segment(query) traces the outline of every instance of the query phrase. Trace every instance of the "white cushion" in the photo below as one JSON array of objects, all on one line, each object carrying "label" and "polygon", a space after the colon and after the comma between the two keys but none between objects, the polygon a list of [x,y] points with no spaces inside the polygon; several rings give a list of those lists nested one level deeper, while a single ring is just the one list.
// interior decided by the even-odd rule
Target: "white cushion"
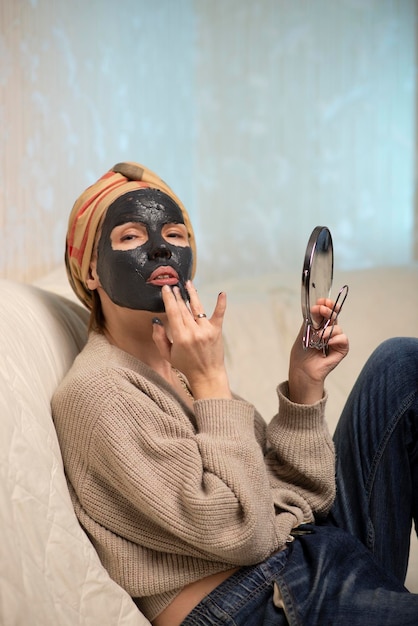
[{"label": "white cushion", "polygon": [[129,596],[109,578],[86,535],[81,529],[75,516],[66,485],[59,448],[50,412],[51,395],[85,341],[86,315],[84,310],[60,297],[33,287],[0,280],[0,416],[1,426],[0,449],[0,514],[2,537],[0,548],[0,623],[5,625],[74,626],[142,626],[149,623],[139,612]]}]

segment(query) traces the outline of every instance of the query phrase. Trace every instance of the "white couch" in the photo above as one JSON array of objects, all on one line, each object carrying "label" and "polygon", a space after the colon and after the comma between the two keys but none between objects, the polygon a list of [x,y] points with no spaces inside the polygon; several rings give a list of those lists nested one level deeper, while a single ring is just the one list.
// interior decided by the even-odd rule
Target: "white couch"
[{"label": "white couch", "polygon": [[[66,486],[60,453],[50,413],[50,397],[85,340],[87,314],[77,303],[67,284],[63,269],[59,269],[33,287],[1,279],[0,392],[1,427],[0,450],[0,518],[2,538],[0,550],[0,623],[9,626],[143,626],[149,623],[139,612],[127,594],[110,579],[74,515]],[[218,292],[225,289],[230,294],[225,327],[228,366],[233,389],[255,403],[268,421],[276,409],[275,383],[286,377],[289,348],[301,322],[299,279],[297,275],[276,276],[199,288],[208,313]],[[329,417],[332,430],[346,396],[366,357],[381,340],[394,335],[418,335],[418,267],[405,267],[386,270],[379,269],[335,275],[335,287],[349,281],[350,293],[340,321],[351,337],[351,354],[329,378]],[[415,538],[407,582],[410,589],[418,592],[418,549]]]}]

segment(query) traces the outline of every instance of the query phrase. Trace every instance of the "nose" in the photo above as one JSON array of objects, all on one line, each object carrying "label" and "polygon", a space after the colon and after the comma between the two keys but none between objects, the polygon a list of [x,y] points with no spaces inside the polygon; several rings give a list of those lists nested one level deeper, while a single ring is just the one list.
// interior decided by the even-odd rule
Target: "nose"
[{"label": "nose", "polygon": [[157,245],[153,246],[148,255],[148,256],[150,260],[161,259],[170,259],[172,255],[171,251],[170,251],[166,245],[166,244],[161,242]]}]

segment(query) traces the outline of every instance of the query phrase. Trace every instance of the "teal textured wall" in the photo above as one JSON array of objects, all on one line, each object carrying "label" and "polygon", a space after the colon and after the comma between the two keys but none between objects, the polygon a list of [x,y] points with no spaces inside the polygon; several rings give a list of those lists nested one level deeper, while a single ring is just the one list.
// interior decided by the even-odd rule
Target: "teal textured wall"
[{"label": "teal textured wall", "polygon": [[0,16],[0,274],[30,281],[61,263],[67,216],[75,198],[81,190],[119,160],[137,160],[156,170],[186,202],[197,232],[199,258],[198,281],[234,278],[301,266],[306,241],[314,225],[327,224],[333,232],[337,267],[346,268],[410,262],[412,258],[414,224],[416,59],[417,3],[413,0],[236,0],[123,0],[117,3],[106,0],[2,0]]}]

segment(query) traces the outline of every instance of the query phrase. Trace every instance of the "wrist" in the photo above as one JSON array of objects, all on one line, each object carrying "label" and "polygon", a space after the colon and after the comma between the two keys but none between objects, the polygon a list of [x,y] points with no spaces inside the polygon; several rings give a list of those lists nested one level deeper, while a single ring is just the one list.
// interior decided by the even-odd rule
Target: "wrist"
[{"label": "wrist", "polygon": [[289,393],[289,400],[297,404],[311,405],[321,401],[324,395],[324,385],[323,381],[314,380],[305,375],[289,373],[288,385]]},{"label": "wrist", "polygon": [[194,400],[215,398],[220,399],[230,399],[233,397],[229,386],[229,382],[226,373],[221,374],[215,374],[211,375],[207,374],[202,377],[198,376],[189,378],[189,383],[193,396]]}]

